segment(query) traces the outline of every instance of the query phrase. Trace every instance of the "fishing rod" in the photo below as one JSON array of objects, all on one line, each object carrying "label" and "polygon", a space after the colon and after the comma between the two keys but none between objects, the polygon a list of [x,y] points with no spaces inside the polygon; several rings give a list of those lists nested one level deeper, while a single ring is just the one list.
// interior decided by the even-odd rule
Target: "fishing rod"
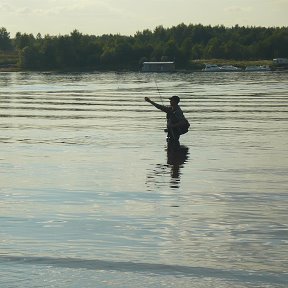
[{"label": "fishing rod", "polygon": [[[162,106],[164,106],[163,100],[159,89],[157,83],[156,79],[154,77],[154,81],[158,92],[161,100]],[[173,138],[174,139],[175,139],[175,135],[173,129],[169,128],[165,129],[165,132],[167,132],[167,138],[169,133],[168,132],[168,131],[170,132]]]},{"label": "fishing rod", "polygon": [[156,79],[154,77],[154,80],[158,93],[159,94],[162,105],[164,105],[162,97],[159,89],[157,83]]}]

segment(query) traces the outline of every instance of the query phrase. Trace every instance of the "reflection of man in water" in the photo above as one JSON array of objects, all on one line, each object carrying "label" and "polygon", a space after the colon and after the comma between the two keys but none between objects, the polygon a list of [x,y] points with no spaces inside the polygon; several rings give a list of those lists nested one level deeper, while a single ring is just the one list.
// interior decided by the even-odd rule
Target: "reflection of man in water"
[{"label": "reflection of man in water", "polygon": [[169,180],[169,185],[171,189],[180,188],[180,184],[181,170],[186,162],[188,161],[189,151],[188,147],[181,145],[176,149],[168,143],[168,147],[166,148],[167,156],[167,160],[166,164],[157,164],[155,168],[147,174],[147,180],[146,184],[148,184],[150,190],[152,188],[152,184],[159,188],[161,188],[164,184],[165,186],[168,184],[167,181],[162,181],[165,179]]},{"label": "reflection of man in water", "polygon": [[183,165],[188,159],[188,154],[189,148],[181,145],[178,149],[175,149],[175,147],[170,147],[168,143],[167,152],[167,163],[171,168],[171,187],[174,188],[179,188],[180,181],[180,177],[181,173],[180,172],[180,168],[184,166]]},{"label": "reflection of man in water", "polygon": [[179,139],[181,134],[183,134],[183,127],[187,127],[187,132],[190,125],[184,116],[183,112],[179,106],[180,98],[177,96],[171,96],[173,97],[169,98],[170,102],[170,106],[166,106],[158,104],[153,101],[148,97],[145,97],[145,101],[146,101],[151,104],[158,109],[166,113],[167,123],[167,131],[165,132],[168,132],[167,137],[168,142],[173,143],[174,146],[179,146]]}]

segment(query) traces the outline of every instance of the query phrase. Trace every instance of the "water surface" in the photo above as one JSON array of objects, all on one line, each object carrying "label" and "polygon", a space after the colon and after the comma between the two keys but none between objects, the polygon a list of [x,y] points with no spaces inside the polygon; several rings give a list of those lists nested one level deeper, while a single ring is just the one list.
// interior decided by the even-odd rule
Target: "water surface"
[{"label": "water surface", "polygon": [[[0,180],[0,287],[223,287],[287,287],[288,197],[288,135],[288,73],[194,73],[188,74],[86,73],[59,74],[53,73],[0,73]],[[160,103],[168,104],[168,98],[173,95],[181,96],[181,107],[192,125],[189,133],[181,137],[182,150],[175,153],[168,153],[165,140],[165,115],[143,100],[146,95]]]}]

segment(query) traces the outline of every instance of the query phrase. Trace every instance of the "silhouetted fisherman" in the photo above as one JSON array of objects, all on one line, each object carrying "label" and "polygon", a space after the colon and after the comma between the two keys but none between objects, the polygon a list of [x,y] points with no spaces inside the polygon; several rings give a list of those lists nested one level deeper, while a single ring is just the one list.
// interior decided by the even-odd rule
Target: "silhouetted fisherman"
[{"label": "silhouetted fisherman", "polygon": [[170,102],[170,106],[167,106],[161,105],[152,101],[149,97],[145,97],[145,101],[149,102],[151,104],[158,109],[166,113],[167,123],[167,129],[165,129],[165,132],[167,132],[167,140],[168,144],[173,144],[173,147],[178,147],[179,145],[179,141],[180,135],[187,133],[190,125],[186,118],[185,117],[179,105],[180,99],[178,96],[171,96],[173,97],[169,98]]}]

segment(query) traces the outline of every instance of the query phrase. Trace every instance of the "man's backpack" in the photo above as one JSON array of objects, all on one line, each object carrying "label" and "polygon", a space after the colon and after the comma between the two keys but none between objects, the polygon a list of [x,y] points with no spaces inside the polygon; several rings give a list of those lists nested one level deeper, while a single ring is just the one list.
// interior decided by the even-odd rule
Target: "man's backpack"
[{"label": "man's backpack", "polygon": [[184,124],[179,127],[178,128],[179,133],[180,135],[185,134],[188,132],[190,125],[189,121],[186,119],[185,120],[185,124]]}]

